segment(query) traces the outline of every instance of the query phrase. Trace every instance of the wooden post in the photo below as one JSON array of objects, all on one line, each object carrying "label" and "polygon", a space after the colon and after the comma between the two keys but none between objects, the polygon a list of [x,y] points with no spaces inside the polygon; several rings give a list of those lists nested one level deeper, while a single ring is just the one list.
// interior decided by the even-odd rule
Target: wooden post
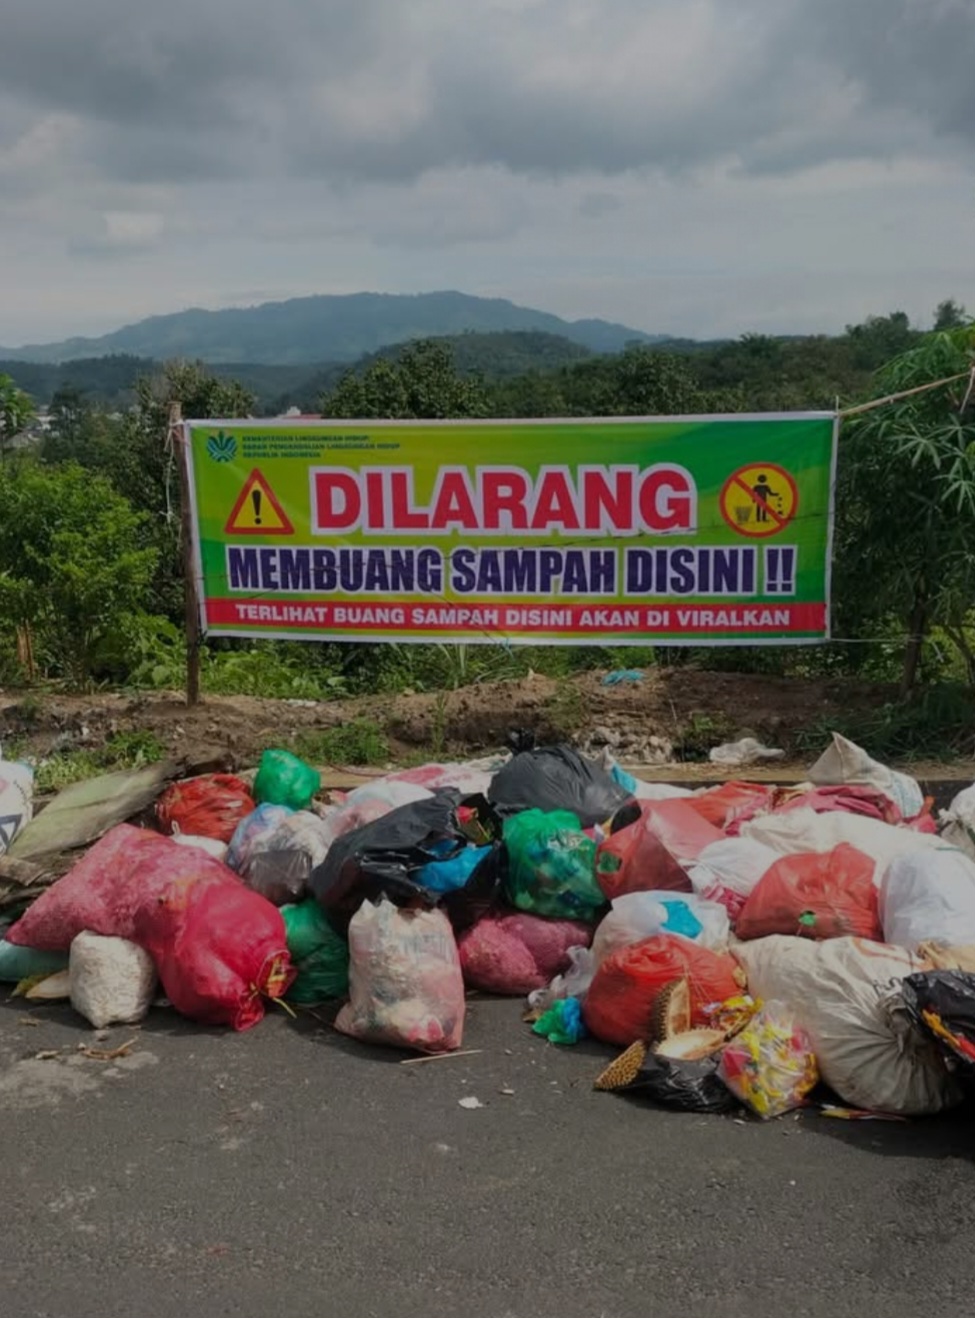
[{"label": "wooden post", "polygon": [[189,464],[191,457],[182,427],[182,411],[180,402],[172,402],[169,408],[169,440],[179,457],[181,504],[181,547],[184,583],[186,645],[187,649],[186,674],[186,701],[188,706],[198,705],[200,697],[200,633],[199,602],[193,546],[192,512],[189,488]]}]

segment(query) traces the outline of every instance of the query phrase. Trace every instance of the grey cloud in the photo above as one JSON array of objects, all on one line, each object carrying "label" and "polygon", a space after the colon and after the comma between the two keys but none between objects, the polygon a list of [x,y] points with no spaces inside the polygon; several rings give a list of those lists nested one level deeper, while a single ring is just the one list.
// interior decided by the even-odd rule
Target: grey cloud
[{"label": "grey cloud", "polygon": [[653,166],[676,173],[729,156],[755,172],[780,172],[858,155],[881,159],[920,149],[936,135],[975,138],[975,27],[970,0],[738,0],[733,10],[716,0],[453,0],[276,0],[171,0],[165,5],[129,0],[33,0],[5,22],[0,51],[0,86],[36,112],[77,116],[87,127],[80,149],[99,174],[135,182],[274,177],[409,181],[437,168],[495,165],[526,175],[617,174]]},{"label": "grey cloud", "polygon": [[916,114],[937,132],[975,142],[975,7],[970,0],[852,0],[810,0],[803,16],[807,40],[862,93],[865,106]]}]

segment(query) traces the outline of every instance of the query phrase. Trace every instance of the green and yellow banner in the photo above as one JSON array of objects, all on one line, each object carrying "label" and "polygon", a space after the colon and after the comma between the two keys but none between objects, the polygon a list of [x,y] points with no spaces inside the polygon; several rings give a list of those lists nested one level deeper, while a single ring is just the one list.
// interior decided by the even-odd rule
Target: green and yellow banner
[{"label": "green and yellow banner", "polygon": [[203,630],[214,635],[369,641],[520,642],[538,644],[773,644],[820,641],[829,634],[829,576],[836,421],[832,413],[676,418],[514,421],[356,422],[319,420],[191,421],[184,424]]}]

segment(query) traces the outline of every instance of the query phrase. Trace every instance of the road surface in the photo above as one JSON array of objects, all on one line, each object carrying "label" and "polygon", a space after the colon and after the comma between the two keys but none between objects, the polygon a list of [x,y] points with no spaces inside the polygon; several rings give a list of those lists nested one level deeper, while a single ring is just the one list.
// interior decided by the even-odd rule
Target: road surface
[{"label": "road surface", "polygon": [[[971,1112],[911,1124],[844,1123],[806,1114],[767,1124],[667,1113],[590,1087],[608,1051],[590,1043],[561,1051],[530,1035],[516,1002],[477,1000],[471,1006],[464,1046],[480,1054],[403,1067],[399,1054],[362,1047],[307,1019],[295,1025],[279,1010],[245,1035],[200,1029],[156,1010],[141,1029],[117,1028],[103,1042],[66,1007],[0,1006],[0,1091],[5,1217],[0,1313],[18,1318],[520,1318],[969,1318],[975,1281],[975,1144]],[[135,1038],[130,1056],[114,1062],[84,1058],[78,1046],[110,1047]],[[479,1110],[459,1106],[463,1097],[480,1099]]]}]

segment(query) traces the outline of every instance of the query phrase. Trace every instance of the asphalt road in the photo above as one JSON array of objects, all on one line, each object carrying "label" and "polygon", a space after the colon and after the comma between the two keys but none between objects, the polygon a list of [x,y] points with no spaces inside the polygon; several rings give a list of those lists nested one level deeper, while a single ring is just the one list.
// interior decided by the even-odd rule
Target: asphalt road
[{"label": "asphalt road", "polygon": [[[521,1022],[518,1002],[474,1001],[464,1043],[480,1054],[402,1067],[399,1055],[359,1046],[308,1020],[295,1026],[279,1011],[247,1035],[197,1029],[159,1010],[140,1029],[117,1028],[102,1047],[137,1039],[129,1057],[113,1062],[86,1059],[77,1049],[94,1043],[91,1030],[65,1007],[0,1006],[0,1118],[4,1215],[0,1313],[16,1318],[600,1318],[969,1318],[975,1275],[975,1169],[972,1112],[907,1124],[843,1123],[808,1114],[768,1124],[668,1113],[590,1088],[607,1050],[588,1044],[562,1051],[537,1040]],[[458,1105],[466,1095],[486,1105],[474,1111]]]}]

